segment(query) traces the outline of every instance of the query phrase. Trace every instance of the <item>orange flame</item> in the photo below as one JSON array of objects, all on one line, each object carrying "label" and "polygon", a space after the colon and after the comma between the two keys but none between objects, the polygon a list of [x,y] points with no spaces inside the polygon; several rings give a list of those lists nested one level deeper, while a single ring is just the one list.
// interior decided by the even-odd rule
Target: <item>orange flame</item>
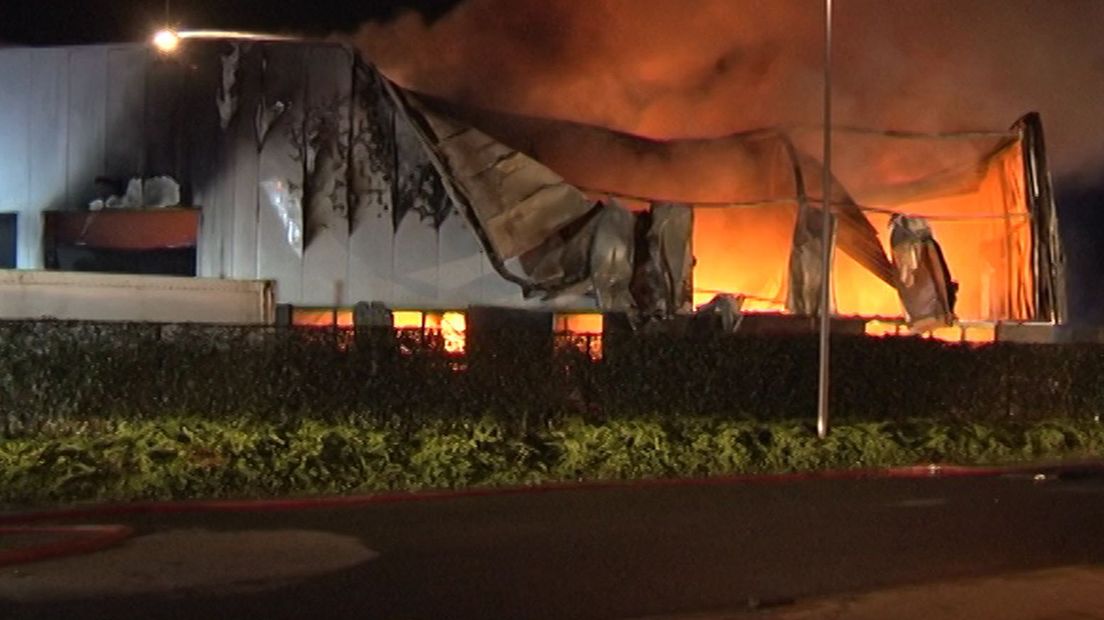
[{"label": "orange flame", "polygon": [[466,349],[466,315],[461,312],[432,312],[410,311],[394,311],[393,316],[393,326],[397,329],[421,329],[426,331],[439,333],[444,342],[444,347],[447,352],[457,354],[464,353]]},{"label": "orange flame", "polygon": [[[894,206],[895,211],[933,216],[928,220],[947,260],[953,279],[959,283],[956,313],[959,318],[973,321],[1028,320],[1033,313],[1030,227],[1024,189],[1023,157],[1020,145],[1016,142],[991,159],[977,188],[968,193]],[[776,204],[755,208],[700,208],[696,210],[693,243],[697,264],[694,272],[695,304],[700,306],[719,292],[746,295],[745,310],[776,311],[785,309],[788,264],[797,206],[790,204]],[[837,314],[876,317],[902,317],[902,307],[896,291],[845,254],[837,251],[833,265],[833,296]],[[868,213],[888,255],[889,248],[888,214]]]}]

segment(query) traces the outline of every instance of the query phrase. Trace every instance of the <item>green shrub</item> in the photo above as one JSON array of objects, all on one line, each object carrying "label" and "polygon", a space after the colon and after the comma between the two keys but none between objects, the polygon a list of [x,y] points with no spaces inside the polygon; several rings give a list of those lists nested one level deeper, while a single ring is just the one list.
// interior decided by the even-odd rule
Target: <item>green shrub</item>
[{"label": "green shrub", "polygon": [[0,439],[0,503],[27,504],[103,500],[171,499],[275,496],[537,484],[551,481],[612,480],[883,467],[931,463],[988,464],[1030,460],[1104,455],[1104,430],[1098,422],[1066,420],[995,425],[921,420],[836,425],[826,440],[817,439],[812,425],[799,422],[754,422],[694,416],[674,417],[644,416],[591,423],[577,416],[519,434],[517,428],[489,417],[427,421],[421,428],[359,416],[331,421],[309,420],[279,423],[255,415],[214,422],[200,416],[149,421],[92,421],[56,424],[49,430],[17,438]]},{"label": "green shrub", "polygon": [[[19,436],[72,420],[147,420],[200,412],[211,421],[248,414],[275,423],[303,417],[332,421],[350,416],[415,429],[430,421],[490,417],[514,435],[560,422],[566,414],[593,421],[636,420],[656,413],[751,421],[785,420],[808,415],[815,409],[816,338],[803,336],[730,336],[696,340],[651,334],[608,344],[605,359],[595,362],[573,350],[521,345],[487,350],[467,359],[446,354],[439,340],[413,332],[384,336],[303,329],[182,325],[0,322],[0,435]],[[1093,345],[950,345],[921,339],[836,337],[833,342],[831,402],[834,420],[852,423],[924,419],[979,423],[1090,419],[1100,413],[1104,387],[1104,348]],[[947,442],[986,442],[986,438],[957,436]],[[637,465],[609,463],[612,472]],[[696,459],[678,451],[671,459]]]}]

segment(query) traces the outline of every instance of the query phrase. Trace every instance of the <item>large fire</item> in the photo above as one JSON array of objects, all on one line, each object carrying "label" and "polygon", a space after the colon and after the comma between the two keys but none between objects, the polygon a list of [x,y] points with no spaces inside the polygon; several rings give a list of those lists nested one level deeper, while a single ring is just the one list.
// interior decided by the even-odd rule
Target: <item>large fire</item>
[{"label": "large fire", "polygon": [[[957,316],[966,321],[1029,320],[1033,306],[1029,219],[1025,200],[1023,158],[1019,143],[1012,143],[989,161],[976,188],[964,193],[894,205],[893,211],[928,216],[936,238],[940,242],[955,280],[959,283]],[[719,292],[745,295],[746,310],[781,311],[785,309],[787,268],[797,208],[792,202],[748,208],[700,208],[695,212],[694,253],[698,263],[694,272],[695,304],[703,304]],[[844,253],[837,250],[833,266],[833,297],[837,314],[871,317],[900,317],[902,310],[896,291]],[[889,254],[888,213],[871,211],[866,215],[878,231],[885,250]]]},{"label": "large fire", "polygon": [[[469,107],[558,120],[529,124],[475,114],[464,119],[536,158],[580,188],[698,203],[726,201],[759,171],[725,149],[724,137],[756,128],[809,125],[820,122],[823,84],[823,21],[819,3],[806,0],[700,0],[690,12],[681,0],[657,0],[520,3],[513,0],[469,0],[429,23],[412,13],[386,24],[365,24],[354,40],[367,57],[400,85]],[[836,6],[834,106],[838,125],[939,132],[1001,127],[1031,109],[1046,117],[1055,175],[1095,172],[1104,156],[1104,141],[1083,139],[1101,132],[1104,81],[1097,79],[1102,56],[1097,25],[1104,16],[1104,3],[1087,0],[1058,3],[1041,0],[896,2],[849,0]],[[989,162],[976,189],[922,200],[883,202],[856,195],[859,205],[927,216],[959,288],[957,314],[964,322],[1030,318],[1033,313],[1030,227],[1024,209],[1022,157],[1014,145]],[[719,292],[743,293],[747,310],[776,311],[784,308],[796,206],[791,202],[741,208],[699,207],[695,214],[695,302],[700,304]],[[840,251],[834,261],[834,306],[840,314],[894,318],[903,312],[895,290]],[[835,166],[852,172],[843,184],[850,190],[867,172],[880,183],[914,179],[921,168],[935,173],[943,164],[918,152],[862,170],[841,158]],[[866,212],[883,246],[888,246],[887,214]],[[626,133],[583,131],[569,122]],[[627,135],[655,138],[653,145],[625,139]],[[689,145],[689,138],[711,139]]]}]

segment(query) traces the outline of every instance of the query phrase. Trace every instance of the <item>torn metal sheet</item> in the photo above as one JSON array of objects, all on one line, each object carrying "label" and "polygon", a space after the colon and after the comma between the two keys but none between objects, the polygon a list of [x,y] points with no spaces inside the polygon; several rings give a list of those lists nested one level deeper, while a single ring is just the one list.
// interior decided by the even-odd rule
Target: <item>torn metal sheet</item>
[{"label": "torn metal sheet", "polygon": [[[563,178],[525,154],[437,110],[433,100],[392,88],[392,95],[424,139],[455,198],[464,204],[500,273],[533,293],[560,294],[568,291],[578,293],[597,272],[588,272],[589,260],[582,259],[584,248],[591,248],[592,204],[579,189],[566,183]],[[838,219],[840,248],[892,287],[892,268],[872,225],[838,182],[832,186],[833,209]],[[785,182],[802,202],[806,198],[805,171],[817,166],[816,160],[798,153],[786,135],[773,131],[760,131],[748,137],[755,149],[778,153],[781,157],[761,158],[783,167],[781,174],[790,178]],[[815,312],[816,305],[798,298],[814,297],[820,281],[811,274],[819,272],[819,260],[814,257],[804,231],[819,218],[808,213],[795,232],[794,257],[790,271],[799,275],[792,281],[791,310],[798,312]],[[503,261],[521,255],[530,280],[505,272]],[[672,312],[665,307],[657,308],[653,300],[642,299],[633,304],[635,309],[645,314],[657,311],[663,316]],[[685,265],[686,258],[675,261]]]},{"label": "torn metal sheet", "polygon": [[544,292],[546,300],[561,295],[583,295],[589,290],[589,258],[599,214],[605,206],[597,203],[588,213],[550,237],[538,247],[521,255],[519,262],[523,272],[534,283],[534,289]]},{"label": "torn metal sheet", "polygon": [[692,278],[693,260],[692,249],[693,211],[689,205],[673,203],[654,203],[648,212],[638,214],[636,268],[632,286],[632,292],[636,308],[643,317],[667,318],[675,314],[689,312],[692,308]]},{"label": "torn metal sheet", "polygon": [[690,311],[692,298],[692,210],[688,205],[656,204],[646,213],[633,213],[615,200],[597,205],[581,219],[566,227],[539,247],[523,255],[521,263],[526,274],[548,291],[548,297],[592,293],[602,311],[629,312],[633,325]]},{"label": "torn metal sheet", "polygon": [[822,227],[824,220],[821,211],[802,204],[799,210],[794,230],[788,269],[786,306],[789,312],[800,315],[815,315],[819,313],[822,281]]},{"label": "torn metal sheet", "polygon": [[958,285],[953,281],[939,244],[935,241],[928,223],[922,218],[894,215],[890,222],[892,250],[899,294],[905,309],[910,328],[913,332],[924,332],[935,328],[955,324],[954,310]]},{"label": "torn metal sheet", "polygon": [[729,294],[721,294],[716,296],[710,301],[696,310],[691,319],[691,333],[708,336],[719,334],[732,334],[737,332],[743,319],[742,306],[745,299],[741,296],[736,296]]},{"label": "torn metal sheet", "polygon": [[829,180],[831,184],[828,192],[824,192],[821,163],[812,157],[790,150],[794,167],[793,178],[799,205],[793,238],[788,275],[787,309],[796,314],[814,315],[819,313],[822,272],[822,234],[824,202],[828,203],[832,218],[833,229],[831,233],[833,249],[838,248],[891,287],[896,286],[891,262],[886,255],[876,230],[847,190],[834,175]]},{"label": "torn metal sheet", "polygon": [[501,260],[513,258],[538,247],[563,227],[590,211],[592,204],[581,191],[565,182],[559,175],[530,157],[495,140],[484,133],[431,110],[414,95],[400,97],[427,143],[445,168],[457,191],[466,199],[493,249]]},{"label": "torn metal sheet", "polygon": [[1062,323],[1068,320],[1068,307],[1066,275],[1066,260],[1062,246],[1041,118],[1036,111],[1023,116],[1013,127],[1021,135],[1026,193],[1032,228],[1032,270],[1034,295],[1032,313],[1035,320]]},{"label": "torn metal sheet", "polygon": [[630,290],[633,274],[636,220],[632,213],[614,201],[603,206],[596,218],[594,237],[591,243],[588,264],[592,286],[600,309],[607,311],[623,311],[631,309],[634,305]]},{"label": "torn metal sheet", "polygon": [[630,289],[633,276],[633,264],[636,222],[634,215],[617,201],[597,204],[583,217],[552,236],[539,246],[521,256],[521,264],[525,273],[542,290],[546,292],[546,300],[557,296],[594,293],[600,308],[611,311],[629,311],[634,305]]}]

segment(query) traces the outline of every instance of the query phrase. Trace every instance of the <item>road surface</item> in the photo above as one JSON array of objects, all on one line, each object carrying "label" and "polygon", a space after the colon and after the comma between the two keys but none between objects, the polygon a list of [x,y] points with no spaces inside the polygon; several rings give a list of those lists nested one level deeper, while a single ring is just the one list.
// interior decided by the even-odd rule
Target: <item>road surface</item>
[{"label": "road surface", "polygon": [[1104,480],[1091,477],[1041,481],[1020,477],[898,480],[819,480],[777,484],[743,484],[567,490],[547,493],[448,499],[295,512],[153,515],[121,520],[137,529],[137,536],[119,548],[87,556],[0,570],[0,618],[143,618],[405,618],[634,618],[702,613],[742,613],[752,607],[783,606],[826,595],[868,591],[909,584],[1096,563],[1104,559]]}]

